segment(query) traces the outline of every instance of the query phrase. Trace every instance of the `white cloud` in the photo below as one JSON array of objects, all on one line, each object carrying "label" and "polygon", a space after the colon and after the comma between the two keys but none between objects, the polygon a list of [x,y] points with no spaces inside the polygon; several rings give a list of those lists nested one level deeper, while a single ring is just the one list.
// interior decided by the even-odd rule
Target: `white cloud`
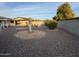
[{"label": "white cloud", "polygon": [[31,6],[23,5],[18,5],[20,6],[15,6],[17,7],[13,8],[13,11],[28,11],[26,12],[31,11],[35,10],[33,11],[37,10],[35,11],[40,10],[44,10],[42,11],[47,10],[51,10],[52,8],[53,11],[57,9],[57,7],[55,6],[49,5],[45,6],[41,5],[29,5]]},{"label": "white cloud", "polygon": [[25,7],[26,8],[19,7],[21,8],[14,8],[13,11],[30,11],[36,9],[33,7],[29,8]]}]

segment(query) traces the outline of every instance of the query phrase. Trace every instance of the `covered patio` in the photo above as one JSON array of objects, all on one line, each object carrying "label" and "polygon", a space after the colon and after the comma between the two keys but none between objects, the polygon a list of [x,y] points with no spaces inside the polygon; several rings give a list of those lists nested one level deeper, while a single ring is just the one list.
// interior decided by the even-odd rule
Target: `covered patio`
[{"label": "covered patio", "polygon": [[4,17],[0,17],[0,30],[7,28],[11,25],[11,21],[12,19]]}]

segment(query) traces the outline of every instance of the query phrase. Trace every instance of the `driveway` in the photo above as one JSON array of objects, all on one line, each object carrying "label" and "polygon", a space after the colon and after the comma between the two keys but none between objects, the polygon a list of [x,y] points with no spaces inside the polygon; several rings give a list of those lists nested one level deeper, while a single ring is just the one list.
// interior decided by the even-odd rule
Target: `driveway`
[{"label": "driveway", "polygon": [[[41,33],[40,34],[44,33],[44,36],[40,37],[42,38],[37,37],[31,38],[31,36],[27,33],[24,31],[28,31],[28,28],[24,27],[10,27],[10,28],[0,31],[0,56],[9,56],[13,57],[11,56],[18,57],[59,57],[57,56],[62,57],[66,56],[69,57],[74,56],[72,57],[79,56],[79,39],[78,37],[71,34],[67,32],[63,31],[59,29],[51,30],[45,29],[47,28],[41,28],[35,29],[33,30],[37,30]],[[19,33],[17,32],[20,32],[24,35],[22,36],[26,35],[26,38],[25,39],[15,36],[15,34]],[[27,38],[27,35],[29,35],[30,39]],[[34,36],[36,36],[40,33],[35,32],[38,34],[36,35]]]}]

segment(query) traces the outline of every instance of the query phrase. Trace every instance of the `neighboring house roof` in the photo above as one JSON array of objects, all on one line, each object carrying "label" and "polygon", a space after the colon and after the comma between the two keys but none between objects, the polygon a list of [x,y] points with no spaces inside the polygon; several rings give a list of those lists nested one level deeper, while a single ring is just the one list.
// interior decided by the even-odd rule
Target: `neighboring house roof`
[{"label": "neighboring house roof", "polygon": [[18,18],[14,18],[14,20],[27,20],[27,18],[21,17],[16,17]]},{"label": "neighboring house roof", "polygon": [[13,20],[10,18],[4,17],[0,16],[0,20]]}]

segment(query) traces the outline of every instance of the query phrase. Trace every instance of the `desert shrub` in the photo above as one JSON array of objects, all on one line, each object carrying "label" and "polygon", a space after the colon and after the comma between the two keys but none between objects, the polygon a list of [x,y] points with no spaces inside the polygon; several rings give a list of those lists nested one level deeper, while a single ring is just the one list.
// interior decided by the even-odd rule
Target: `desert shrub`
[{"label": "desert shrub", "polygon": [[57,26],[57,22],[52,20],[47,20],[46,19],[45,24],[49,29],[55,29]]}]

